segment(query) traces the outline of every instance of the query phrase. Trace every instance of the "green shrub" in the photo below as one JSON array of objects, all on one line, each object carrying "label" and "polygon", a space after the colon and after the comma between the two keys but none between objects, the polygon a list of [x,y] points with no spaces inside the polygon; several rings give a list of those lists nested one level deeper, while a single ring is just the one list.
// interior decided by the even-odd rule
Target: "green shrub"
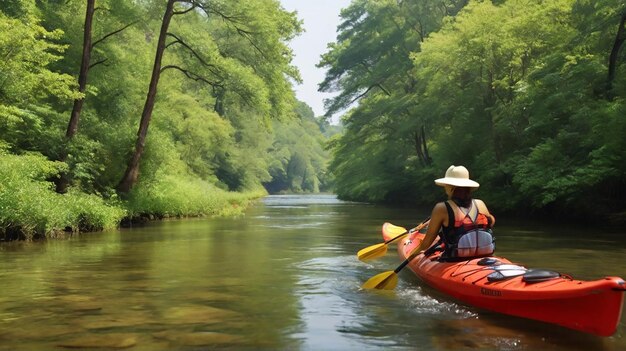
[{"label": "green shrub", "polygon": [[7,239],[29,239],[54,236],[63,231],[90,231],[114,228],[124,216],[125,211],[117,205],[107,203],[97,196],[80,193],[72,191],[67,194],[57,194],[54,190],[53,183],[48,180],[56,176],[68,167],[63,163],[50,161],[40,154],[11,155],[0,152],[0,209],[0,238]]},{"label": "green shrub", "polygon": [[266,194],[263,189],[243,192],[228,192],[214,185],[202,180],[179,175],[164,175],[145,182],[139,182],[130,194],[127,205],[131,216],[136,216],[142,214],[151,214],[161,217],[210,216],[233,215],[241,213],[251,199],[257,198]]}]

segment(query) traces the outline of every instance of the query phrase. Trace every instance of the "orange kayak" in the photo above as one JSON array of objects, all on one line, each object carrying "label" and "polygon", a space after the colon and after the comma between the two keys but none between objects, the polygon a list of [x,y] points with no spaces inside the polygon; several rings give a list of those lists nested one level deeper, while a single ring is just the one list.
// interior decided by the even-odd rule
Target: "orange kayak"
[{"label": "orange kayak", "polygon": [[[626,285],[623,279],[618,277],[609,277],[592,281],[576,280],[569,276],[550,271],[529,269],[500,257],[480,258],[457,262],[438,262],[441,252],[437,252],[428,257],[421,253],[407,265],[420,279],[430,286],[465,304],[491,311],[545,322],[601,336],[609,336],[615,333],[621,317]],[[404,261],[424,238],[424,234],[418,233],[411,239],[411,235],[405,236],[398,242],[398,253]],[[385,223],[383,227],[383,238],[388,240],[404,232],[404,228]]]}]

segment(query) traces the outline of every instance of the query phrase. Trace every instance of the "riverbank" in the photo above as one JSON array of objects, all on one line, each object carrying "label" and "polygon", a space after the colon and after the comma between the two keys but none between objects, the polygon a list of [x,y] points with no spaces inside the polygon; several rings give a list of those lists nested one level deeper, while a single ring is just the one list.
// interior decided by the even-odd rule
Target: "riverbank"
[{"label": "riverbank", "polygon": [[126,199],[121,199],[116,196],[98,193],[90,194],[73,189],[64,194],[59,194],[54,191],[53,179],[66,167],[64,163],[48,161],[42,155],[0,155],[1,164],[0,173],[0,241],[25,240],[33,240],[49,238],[60,238],[75,233],[101,231],[148,220],[173,217],[233,216],[241,213],[251,201],[267,194],[263,188],[241,192],[229,192],[204,181],[183,175],[168,175],[144,184],[140,181]]},{"label": "riverbank", "polygon": [[[113,203],[87,194],[79,194],[53,196],[58,201],[45,201],[43,205],[31,207],[30,211],[23,211],[33,203],[28,201],[16,206],[3,206],[2,210],[8,212],[0,214],[0,242],[7,241],[21,240],[28,241],[46,239],[59,239],[75,234],[108,230],[120,227],[130,227],[144,224],[150,221],[175,218],[236,216],[242,213],[248,207],[250,202],[265,195],[263,191],[241,193],[225,192],[216,194],[206,193],[197,196],[207,198],[207,204],[198,207],[187,212],[170,213],[166,211],[149,212],[136,208],[130,211],[130,203],[122,201]],[[10,215],[11,211],[19,216]],[[210,208],[205,208],[208,203]]]}]

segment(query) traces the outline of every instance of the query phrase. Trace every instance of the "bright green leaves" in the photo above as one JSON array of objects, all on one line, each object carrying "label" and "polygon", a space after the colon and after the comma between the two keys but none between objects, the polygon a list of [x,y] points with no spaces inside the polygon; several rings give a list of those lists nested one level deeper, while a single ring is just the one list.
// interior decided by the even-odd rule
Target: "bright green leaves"
[{"label": "bright green leaves", "polygon": [[73,88],[76,84],[71,76],[50,71],[48,66],[61,58],[66,46],[57,43],[63,34],[61,30],[48,31],[40,25],[36,17],[28,16],[22,19],[10,18],[0,11],[0,57],[3,57],[0,61],[0,103],[9,104],[18,103],[22,105],[50,95],[62,99],[73,99],[80,96]]},{"label": "bright green leaves", "polygon": [[110,228],[114,228],[124,215],[124,211],[116,206],[105,203],[102,199],[96,196],[77,193],[62,195],[55,193],[50,183],[45,179],[55,176],[67,168],[63,163],[48,161],[41,154],[11,155],[0,152],[0,214],[0,236],[7,239],[17,239],[13,237],[5,237],[7,229],[18,229],[23,238],[29,239],[35,236],[46,236],[55,234],[68,228],[74,231],[79,230],[100,230]]},{"label": "bright green leaves", "polygon": [[214,46],[211,55],[217,70],[222,70],[222,79],[228,85],[224,88],[232,93],[231,98],[237,103],[246,104],[250,107],[259,108],[261,115],[280,117],[290,114],[295,101],[288,78],[299,80],[299,74],[291,64],[292,54],[286,42],[301,32],[300,22],[296,18],[294,13],[289,13],[281,8],[277,0],[255,0],[253,1],[206,1],[207,18],[199,18],[198,22],[207,21],[208,31],[204,34],[209,36]]},{"label": "bright green leaves", "polygon": [[270,156],[269,167],[269,172],[271,176],[271,181],[266,181],[265,186],[272,192],[316,192],[329,190],[331,179],[327,169],[328,152],[323,147],[325,140],[310,107],[299,101],[296,111],[299,117],[293,120],[276,122],[273,128],[274,140],[268,151]]},{"label": "bright green leaves", "polygon": [[[490,2],[473,2],[422,45],[422,51],[413,55],[415,66],[415,73],[425,85],[422,101],[427,104],[436,106],[434,111],[440,116],[437,120],[441,131],[440,150],[452,150],[458,142],[477,145],[471,149],[471,154],[445,152],[444,158],[458,162],[471,163],[472,154],[491,153],[494,162],[501,162],[507,157],[503,154],[508,148],[499,141],[505,136],[509,137],[508,128],[513,122],[507,107],[516,99],[517,94],[527,86],[526,80],[530,72],[543,65],[543,58],[553,50],[567,43],[572,38],[572,31],[568,24],[569,2],[556,1],[545,4],[532,1],[509,1],[497,7]],[[507,140],[506,144],[515,144],[517,140]],[[471,135],[480,136],[481,144]],[[431,99],[440,103],[428,104]],[[441,128],[450,125],[452,130]],[[441,99],[445,96],[454,97],[450,99]]]},{"label": "bright green leaves", "polygon": [[[353,100],[359,100],[344,118],[347,133],[334,144],[334,158],[331,167],[337,178],[338,193],[346,198],[396,202],[395,192],[420,193],[420,199],[435,198],[438,190],[432,186],[432,179],[451,164],[467,165],[481,184],[482,195],[504,211],[523,207],[573,209],[603,211],[615,206],[614,193],[626,190],[623,135],[624,95],[626,88],[626,67],[619,61],[611,93],[613,100],[607,98],[608,60],[624,7],[621,1],[538,1],[528,0],[448,2],[448,11],[438,12],[442,7],[436,2],[422,1],[417,4],[360,0],[343,12],[344,21],[337,43],[331,44],[321,63],[330,70],[320,88],[329,91],[337,90],[341,93],[329,105],[329,113],[348,107]],[[424,130],[433,168],[429,167],[416,148],[420,130]],[[402,28],[403,36],[392,35],[397,28]],[[582,201],[596,206],[581,206]],[[385,90],[377,88],[380,81]]]},{"label": "bright green leaves", "polygon": [[338,96],[327,102],[327,116],[344,109],[353,108],[343,119],[346,130],[345,135],[335,142],[335,157],[330,168],[336,176],[337,190],[341,196],[361,200],[392,201],[407,201],[398,194],[410,195],[406,189],[414,187],[415,168],[421,164],[430,162],[426,155],[419,157],[416,153],[416,135],[424,126],[428,140],[433,126],[429,122],[438,103],[425,102],[434,106],[416,105],[423,102],[419,93],[427,81],[413,74],[411,53],[420,51],[423,40],[440,26],[445,15],[457,13],[462,1],[430,1],[408,2],[359,0],[354,2],[342,12],[343,23],[339,27],[338,42],[330,45],[319,66],[328,68],[326,79],[320,85],[320,91],[339,91]]}]

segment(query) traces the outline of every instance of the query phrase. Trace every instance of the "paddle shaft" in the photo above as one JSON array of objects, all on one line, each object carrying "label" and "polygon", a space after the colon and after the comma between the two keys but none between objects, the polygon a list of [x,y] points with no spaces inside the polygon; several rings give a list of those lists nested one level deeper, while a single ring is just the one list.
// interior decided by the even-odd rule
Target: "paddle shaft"
[{"label": "paddle shaft", "polygon": [[[419,252],[414,252],[397,267],[394,271],[396,274],[402,270],[408,263],[418,255],[419,255]],[[423,225],[429,221],[430,217],[427,218],[414,229],[418,230],[422,229]],[[399,236],[395,237],[389,241],[392,241],[398,238]],[[400,235],[401,236],[402,235],[406,234],[406,232]]]},{"label": "paddle shaft", "polygon": [[[396,236],[382,243],[386,245],[404,236],[411,231],[408,230],[403,233]],[[418,230],[422,229],[422,227],[426,222],[430,221],[430,217],[428,217],[421,223],[416,226],[418,227],[412,228]]]},{"label": "paddle shaft", "polygon": [[[384,244],[388,244],[394,241],[410,232],[410,230],[408,230],[400,234],[395,237],[388,240],[383,243]],[[430,217],[428,217],[417,226],[414,228],[412,228],[418,231],[421,230],[425,223],[426,224],[430,219]]]},{"label": "paddle shaft", "polygon": [[[379,274],[371,278],[362,285],[363,288],[368,289],[385,289],[389,290],[395,288],[397,281],[397,273],[401,270],[414,258],[420,253],[418,252],[412,252],[410,256],[399,266],[394,271],[390,271]],[[381,247],[386,251],[387,244],[405,235],[410,232],[405,230],[404,232],[381,244],[374,245],[371,253]],[[419,231],[430,221],[430,216],[412,230]],[[359,259],[367,256],[359,252]],[[361,250],[367,252],[368,248]]]},{"label": "paddle shaft", "polygon": [[383,243],[384,245],[385,243],[385,245],[390,243],[407,234],[408,232],[409,234],[409,230],[408,230],[404,232],[403,233],[398,235],[395,237],[388,240]]},{"label": "paddle shaft", "polygon": [[408,257],[394,270],[394,273],[398,273],[413,259],[418,255],[419,255],[419,252],[417,252],[412,254]]},{"label": "paddle shaft", "polygon": [[[398,266],[394,271],[396,274],[400,271],[413,259],[418,255],[419,255],[419,252],[414,252],[416,253],[413,253]],[[415,228],[417,231],[421,230],[424,225],[425,224],[430,220],[430,216],[416,227]],[[389,240],[388,242],[395,240],[402,235],[406,234],[406,232],[402,234],[401,235]]]}]

